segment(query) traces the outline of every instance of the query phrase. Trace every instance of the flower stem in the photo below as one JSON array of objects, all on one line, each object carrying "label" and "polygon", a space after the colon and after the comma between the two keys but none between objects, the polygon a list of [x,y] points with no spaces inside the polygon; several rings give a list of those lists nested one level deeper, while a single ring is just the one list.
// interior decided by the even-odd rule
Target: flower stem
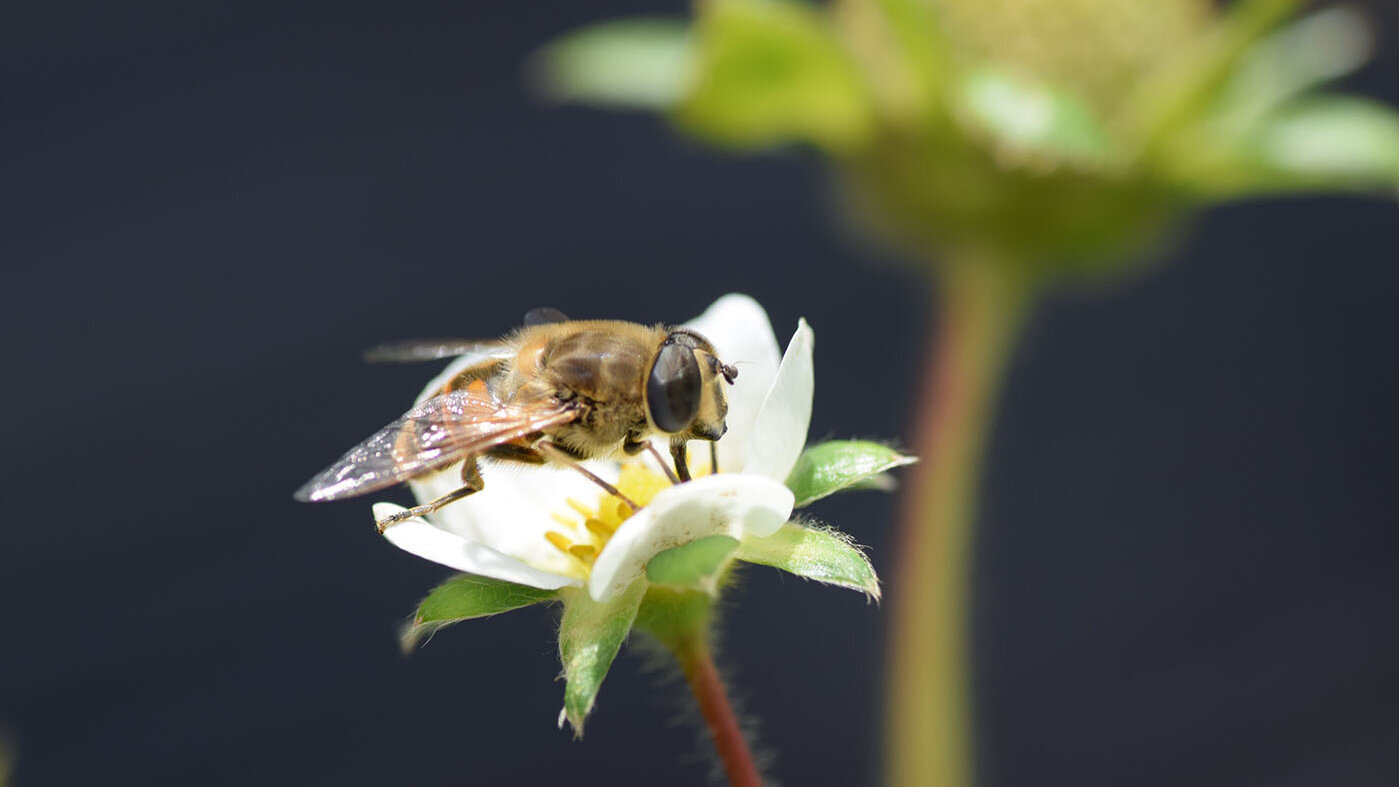
[{"label": "flower stem", "polygon": [[918,463],[904,499],[894,592],[889,593],[893,615],[887,694],[887,783],[896,787],[964,787],[972,783],[967,628],[968,579],[981,463],[1000,382],[1032,288],[996,260],[960,258],[943,268],[939,291],[937,336],[930,349],[915,425]]},{"label": "flower stem", "polygon": [[711,737],[732,787],[761,787],[762,782],[753,758],[727,696],[726,689],[707,647],[700,638],[685,638],[676,642],[673,648],[704,718],[710,729]]}]

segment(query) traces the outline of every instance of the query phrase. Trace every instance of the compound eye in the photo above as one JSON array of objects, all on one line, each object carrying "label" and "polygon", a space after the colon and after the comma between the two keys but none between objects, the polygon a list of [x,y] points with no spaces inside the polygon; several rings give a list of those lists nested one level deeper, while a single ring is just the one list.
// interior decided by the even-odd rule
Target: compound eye
[{"label": "compound eye", "polygon": [[660,350],[648,378],[646,389],[647,406],[654,424],[661,431],[672,434],[682,432],[691,426],[699,410],[702,394],[702,376],[700,367],[692,348],[668,338]]}]

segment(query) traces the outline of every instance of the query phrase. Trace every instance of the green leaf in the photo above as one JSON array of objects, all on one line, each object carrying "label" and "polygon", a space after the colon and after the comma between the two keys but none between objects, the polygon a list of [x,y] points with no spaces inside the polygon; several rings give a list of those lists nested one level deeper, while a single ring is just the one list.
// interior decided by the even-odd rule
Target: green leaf
[{"label": "green leaf", "polygon": [[1226,7],[1220,18],[1196,44],[1186,48],[1141,81],[1124,102],[1121,123],[1135,135],[1143,148],[1151,148],[1169,140],[1176,132],[1197,122],[1215,102],[1234,71],[1253,45],[1288,19],[1300,4],[1302,0],[1237,0]]},{"label": "green leaf", "polygon": [[645,580],[638,580],[621,594],[605,602],[594,602],[584,589],[566,589],[559,592],[566,606],[559,630],[559,646],[566,682],[563,712],[560,716],[560,727],[566,719],[574,729],[575,737],[582,737],[585,718],[592,708],[601,685],[621,646],[629,634],[647,588]]},{"label": "green leaf", "polygon": [[766,538],[747,538],[742,542],[736,555],[739,560],[775,567],[808,579],[861,591],[877,601],[881,594],[878,578],[862,551],[852,543],[848,537],[836,531],[815,529],[788,522],[775,534]]},{"label": "green leaf", "polygon": [[888,473],[881,473],[850,485],[843,491],[869,491],[892,492],[898,489],[897,480]]},{"label": "green leaf", "polygon": [[1399,188],[1399,112],[1379,102],[1353,97],[1329,96],[1294,102],[1276,113],[1260,126],[1252,144],[1264,166],[1281,176],[1280,182],[1271,185],[1284,187]]},{"label": "green leaf", "polygon": [[695,56],[688,24],[677,20],[653,19],[628,19],[600,23],[568,34],[546,46],[535,56],[532,73],[541,92],[557,100],[645,110],[665,110],[675,105],[687,91],[692,78]]},{"label": "green leaf", "polygon": [[970,74],[962,81],[960,99],[967,115],[981,128],[990,134],[1003,152],[1058,161],[1092,162],[1106,158],[1111,152],[1110,139],[1087,102],[1069,90],[1047,85],[994,69],[981,69]]},{"label": "green leaf", "polygon": [[558,591],[540,589],[496,579],[467,574],[462,574],[450,579],[430,592],[419,605],[412,622],[402,636],[402,644],[405,650],[411,649],[438,630],[459,621],[492,615],[546,601],[555,600]]},{"label": "green leaf", "polygon": [[821,10],[798,0],[710,0],[699,5],[697,25],[699,63],[693,88],[676,110],[675,117],[682,128],[713,143],[742,148],[763,147],[786,142],[809,142],[833,151],[849,151],[869,140],[874,122],[872,104],[852,57],[841,45]]},{"label": "green leaf", "polygon": [[710,535],[663,551],[655,555],[646,565],[646,576],[651,582],[674,585],[699,586],[712,593],[713,580],[721,570],[730,554],[738,547],[739,541],[727,535]]},{"label": "green leaf", "polygon": [[[1159,146],[1160,170],[1179,185],[1210,198],[1226,198],[1251,193],[1319,188],[1357,188],[1353,175],[1303,172],[1291,164],[1294,139],[1288,130],[1297,111],[1305,112],[1319,98],[1305,94],[1322,83],[1345,75],[1365,62],[1370,52],[1370,37],[1364,17],[1352,8],[1327,8],[1286,26],[1249,48],[1216,96],[1213,105]],[[1304,131],[1301,145],[1308,148],[1317,137]],[[1377,178],[1364,178],[1362,187],[1374,187]],[[1375,155],[1365,151],[1363,158],[1374,161]]]},{"label": "green leaf", "polygon": [[[875,2],[847,3],[837,9],[847,31],[860,31],[859,35],[881,51],[882,62],[878,73],[880,80],[898,80],[893,69],[906,68],[913,74],[913,92],[915,99],[924,99],[919,106],[922,111],[941,102],[951,67],[949,60],[950,49],[938,18],[940,9],[922,0],[875,0]],[[880,35],[885,24],[891,33],[888,41]]]},{"label": "green leaf", "polygon": [[785,482],[795,495],[796,506],[800,507],[842,490],[856,488],[870,488],[868,484],[881,484],[874,478],[891,469],[916,462],[918,458],[903,455],[885,445],[868,441],[830,441],[805,449]]},{"label": "green leaf", "polygon": [[1359,67],[1368,59],[1371,49],[1371,37],[1364,18],[1356,9],[1331,6],[1292,23],[1249,48],[1221,92],[1215,117],[1209,121],[1212,134],[1240,132],[1286,102],[1323,83],[1344,76]]}]

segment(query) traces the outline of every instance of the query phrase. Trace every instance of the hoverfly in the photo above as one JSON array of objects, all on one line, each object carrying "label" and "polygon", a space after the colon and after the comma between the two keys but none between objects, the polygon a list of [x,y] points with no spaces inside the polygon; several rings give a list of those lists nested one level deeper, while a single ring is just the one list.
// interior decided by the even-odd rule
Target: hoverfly
[{"label": "hoverfly", "polygon": [[[682,327],[643,325],[620,321],[571,321],[555,309],[535,309],[526,315],[524,326],[496,342],[457,340],[420,340],[381,345],[366,353],[367,360],[395,362],[427,360],[471,353],[483,358],[454,375],[432,395],[346,453],[295,493],[298,500],[316,502],[355,497],[442,470],[460,461],[462,486],[443,496],[376,522],[380,531],[400,521],[430,513],[484,488],[478,459],[539,465],[550,463],[574,468],[634,509],[635,504],[579,463],[583,460],[651,451],[674,483],[690,479],[685,446],[691,440],[717,441],[726,431],[727,402],[724,385],[734,383],[738,370],[720,361],[712,344],[700,334]],[[657,435],[667,437],[675,469],[673,473],[649,439]]]}]

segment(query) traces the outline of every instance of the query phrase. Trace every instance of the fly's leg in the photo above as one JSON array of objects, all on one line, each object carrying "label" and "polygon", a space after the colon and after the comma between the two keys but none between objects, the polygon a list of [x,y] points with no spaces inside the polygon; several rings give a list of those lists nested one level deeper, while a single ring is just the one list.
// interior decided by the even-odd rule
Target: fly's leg
[{"label": "fly's leg", "polygon": [[687,482],[691,480],[691,476],[688,465],[687,458],[687,442],[682,440],[671,442],[671,454],[675,464],[676,471],[681,482]]},{"label": "fly's leg", "polygon": [[[675,472],[672,472],[653,445],[649,447],[673,483],[680,483],[690,481],[692,477],[688,465],[688,444],[685,440],[671,443],[671,453],[675,466]],[[716,442],[710,441],[709,445],[710,459],[710,474],[718,474],[719,466]]]},{"label": "fly's leg", "polygon": [[461,473],[464,486],[427,503],[404,510],[376,522],[377,531],[381,534],[388,528],[405,520],[434,512],[451,503],[466,497],[484,488],[484,481],[474,458],[469,458],[464,462]]},{"label": "fly's leg", "polygon": [[490,447],[485,454],[493,460],[513,462],[524,464],[540,465],[546,463],[546,459],[543,454],[527,445],[516,443],[504,443]]},{"label": "fly's leg", "polygon": [[582,466],[576,458],[563,448],[549,441],[542,441],[536,445],[536,449],[546,457],[571,468],[582,474],[603,489],[609,494],[617,498],[634,511],[640,508],[636,503],[624,495],[614,486]]},{"label": "fly's leg", "polygon": [[622,450],[628,456],[635,456],[643,452],[649,452],[673,485],[680,484],[679,479],[659,451],[651,441],[639,439],[639,435],[631,434],[623,441]]},{"label": "fly's leg", "polygon": [[681,483],[675,472],[671,468],[654,444],[648,441],[646,444],[646,449],[655,459],[673,485]]}]

